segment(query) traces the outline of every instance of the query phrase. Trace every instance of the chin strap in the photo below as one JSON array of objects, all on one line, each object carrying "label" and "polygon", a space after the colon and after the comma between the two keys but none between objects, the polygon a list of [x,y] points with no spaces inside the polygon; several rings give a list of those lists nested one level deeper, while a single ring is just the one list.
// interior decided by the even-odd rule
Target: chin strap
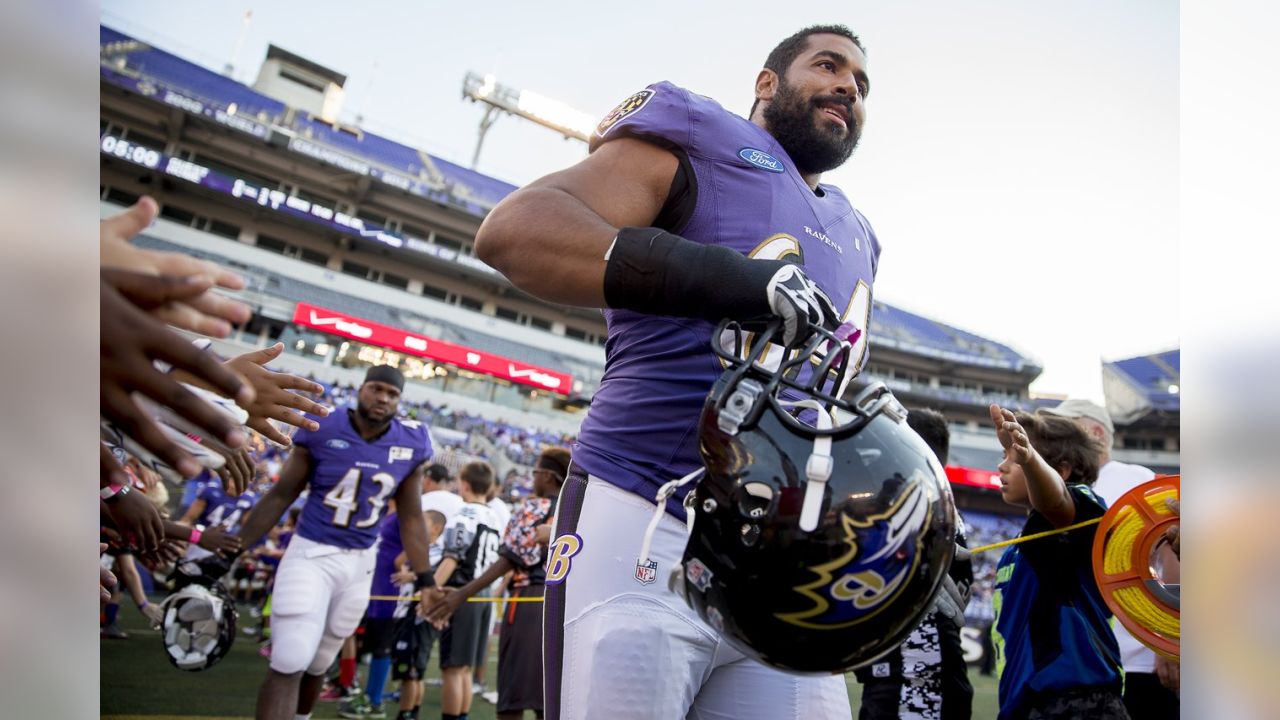
[{"label": "chin strap", "polygon": [[[804,465],[807,482],[799,520],[799,528],[806,532],[812,532],[817,529],[821,515],[821,507],[826,485],[834,471],[834,460],[831,454],[832,440],[831,435],[821,434],[814,437],[814,448]],[[820,403],[812,398],[795,401],[780,401],[781,406],[814,410],[817,415],[817,430],[826,431],[835,426],[832,414]]]},{"label": "chin strap", "polygon": [[[652,517],[645,532],[638,560],[647,564],[650,560],[649,554],[653,537],[656,532],[657,527],[665,512],[665,506],[667,499],[671,497],[677,489],[700,478],[705,472],[705,467],[701,467],[678,479],[670,481],[661,486],[656,497],[656,506]],[[688,511],[686,521],[691,533],[694,514]]]}]

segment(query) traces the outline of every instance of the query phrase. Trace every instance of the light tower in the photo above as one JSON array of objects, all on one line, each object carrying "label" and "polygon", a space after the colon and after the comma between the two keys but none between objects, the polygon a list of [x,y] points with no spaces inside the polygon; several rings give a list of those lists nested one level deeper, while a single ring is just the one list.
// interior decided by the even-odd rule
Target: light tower
[{"label": "light tower", "polygon": [[589,114],[578,111],[564,103],[527,90],[519,90],[497,83],[493,75],[482,76],[474,72],[468,72],[464,78],[463,97],[486,105],[485,113],[480,122],[478,138],[471,165],[474,170],[477,164],[484,140],[489,129],[502,113],[521,117],[561,134],[566,139],[587,142],[597,123],[597,119]]}]

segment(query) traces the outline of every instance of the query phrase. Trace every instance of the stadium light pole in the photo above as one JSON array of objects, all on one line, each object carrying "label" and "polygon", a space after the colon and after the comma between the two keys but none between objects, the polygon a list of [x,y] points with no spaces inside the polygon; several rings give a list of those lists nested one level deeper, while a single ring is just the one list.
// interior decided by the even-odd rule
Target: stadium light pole
[{"label": "stadium light pole", "polygon": [[236,44],[229,61],[224,68],[225,75],[234,79],[234,74],[239,55],[243,46],[249,25],[251,21],[253,12],[252,9],[247,9],[243,14],[241,27],[237,39]]},{"label": "stadium light pole", "polygon": [[464,78],[463,97],[474,102],[479,102],[487,106],[480,123],[478,138],[471,165],[472,170],[477,166],[483,143],[489,129],[502,114],[518,116],[554,131],[568,140],[588,141],[596,125],[596,119],[589,114],[578,111],[563,103],[527,90],[519,90],[497,83],[493,75],[482,76],[474,72],[468,72]]}]

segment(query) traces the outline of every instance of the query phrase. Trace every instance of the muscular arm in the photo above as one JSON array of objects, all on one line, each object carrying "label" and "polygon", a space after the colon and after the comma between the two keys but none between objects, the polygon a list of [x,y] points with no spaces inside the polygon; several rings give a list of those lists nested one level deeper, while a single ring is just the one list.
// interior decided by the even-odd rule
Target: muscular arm
[{"label": "muscular arm", "polygon": [[396,494],[396,506],[405,553],[414,572],[422,573],[430,570],[429,544],[424,514],[421,509],[421,469],[418,468],[399,484]]},{"label": "muscular arm", "polygon": [[278,480],[268,493],[257,503],[243,522],[239,535],[242,548],[252,548],[272,526],[276,524],[284,513],[300,495],[311,475],[313,461],[309,452],[305,448],[294,446],[281,471]]},{"label": "muscular arm", "polygon": [[509,195],[490,212],[476,235],[476,256],[502,273],[518,288],[545,300],[570,305],[604,308],[605,253],[622,226],[651,226],[663,207],[678,167],[678,159],[671,151],[641,140],[623,138],[606,143],[577,165],[544,177]]}]

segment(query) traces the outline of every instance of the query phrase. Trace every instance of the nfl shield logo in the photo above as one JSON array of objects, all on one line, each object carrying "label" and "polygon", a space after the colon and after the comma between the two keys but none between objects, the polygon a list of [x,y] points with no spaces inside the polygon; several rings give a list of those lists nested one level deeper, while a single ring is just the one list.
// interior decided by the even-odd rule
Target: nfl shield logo
[{"label": "nfl shield logo", "polygon": [[637,581],[645,585],[653,583],[656,579],[657,575],[657,562],[652,560],[646,563],[638,558],[634,576]]}]

